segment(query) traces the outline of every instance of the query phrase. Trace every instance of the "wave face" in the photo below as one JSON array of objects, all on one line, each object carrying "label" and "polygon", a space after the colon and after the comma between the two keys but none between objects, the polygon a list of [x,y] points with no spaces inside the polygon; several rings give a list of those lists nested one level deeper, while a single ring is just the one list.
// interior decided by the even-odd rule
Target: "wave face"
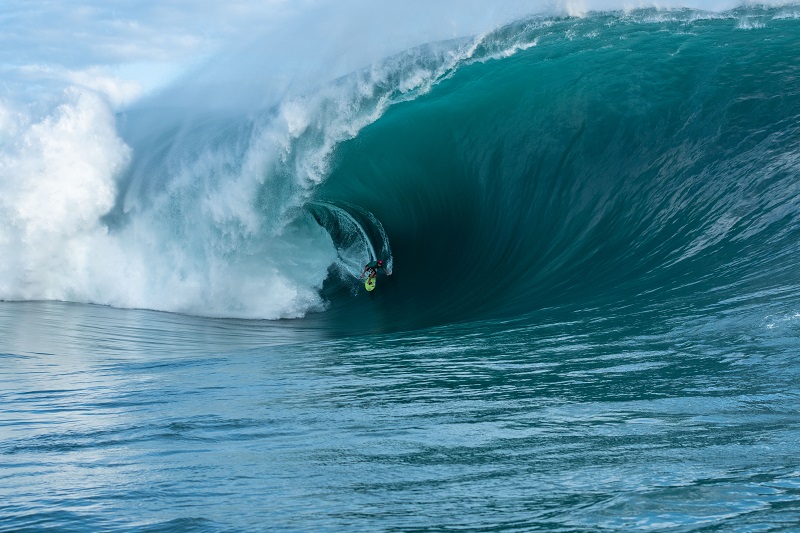
[{"label": "wave face", "polygon": [[[62,140],[61,147],[92,172],[34,168],[31,187],[5,188],[0,215],[18,229],[0,240],[5,261],[0,268],[0,299],[59,299],[217,316],[276,319],[304,316],[343,328],[413,328],[457,321],[522,315],[557,306],[725,307],[797,293],[798,194],[800,167],[800,10],[785,8],[745,9],[718,15],[687,11],[597,14],[579,18],[533,17],[477,37],[423,45],[315,88],[241,103],[233,96],[202,107],[196,97],[210,76],[208,72],[119,115],[115,134],[113,117],[88,95],[75,93],[53,110],[14,126],[23,134]],[[390,262],[394,275],[380,278],[372,296],[359,290],[360,266],[378,255]],[[5,169],[53,158],[52,142],[12,152]],[[111,139],[94,153],[86,149],[98,138]]]},{"label": "wave face", "polygon": [[[797,294],[798,178],[800,171],[799,21],[782,11],[746,11],[715,17],[692,12],[594,16],[580,19],[525,21],[489,35],[466,64],[421,97],[395,107],[339,150],[336,167],[320,192],[352,202],[373,211],[388,229],[396,256],[392,306],[428,321],[516,315],[560,305],[625,307],[635,305],[688,309],[729,302],[733,307],[771,295]],[[491,50],[510,50],[517,49],[506,57]]]}]

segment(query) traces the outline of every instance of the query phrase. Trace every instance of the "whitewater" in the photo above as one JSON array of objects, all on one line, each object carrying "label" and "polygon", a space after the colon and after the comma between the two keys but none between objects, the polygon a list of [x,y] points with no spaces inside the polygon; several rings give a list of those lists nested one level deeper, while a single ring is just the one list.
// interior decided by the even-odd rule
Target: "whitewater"
[{"label": "whitewater", "polygon": [[[800,366],[797,359],[800,322],[800,5],[722,4],[506,3],[502,8],[469,1],[376,6],[365,2],[284,2],[213,4],[72,5],[9,2],[0,13],[0,231],[0,531],[340,531],[631,531],[792,531],[800,527]],[[361,269],[373,258],[387,262],[373,293],[364,291]]]}]

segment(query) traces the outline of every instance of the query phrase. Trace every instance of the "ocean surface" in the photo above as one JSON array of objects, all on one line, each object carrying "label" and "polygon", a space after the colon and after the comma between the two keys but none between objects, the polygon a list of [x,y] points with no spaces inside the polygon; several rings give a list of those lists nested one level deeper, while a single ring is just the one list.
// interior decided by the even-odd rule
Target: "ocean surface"
[{"label": "ocean surface", "polygon": [[[577,17],[530,16],[475,36],[421,44],[356,70],[273,92],[255,70],[270,54],[236,62],[213,60],[159,93],[115,113],[93,93],[75,87],[28,110],[28,120],[1,113],[0,147],[0,531],[800,531],[800,6],[709,12],[686,9],[592,13]],[[363,290],[362,265],[377,257],[388,262],[372,294]]]}]

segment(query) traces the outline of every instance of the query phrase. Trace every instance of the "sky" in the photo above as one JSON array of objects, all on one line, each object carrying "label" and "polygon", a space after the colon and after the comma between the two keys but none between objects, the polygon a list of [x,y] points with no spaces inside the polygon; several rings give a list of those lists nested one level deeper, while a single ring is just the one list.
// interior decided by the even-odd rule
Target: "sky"
[{"label": "sky", "polygon": [[262,0],[258,1],[228,0],[224,2],[197,0],[3,0],[0,4],[0,77],[7,83],[36,84],[56,81],[87,86],[107,95],[116,106],[124,105],[139,96],[174,79],[179,73],[203,60],[240,36],[269,31],[303,6],[306,1]]},{"label": "sky", "polygon": [[733,0],[507,0],[497,2],[482,0],[405,0],[401,2],[366,0],[121,0],[1,0],[0,13],[0,91],[21,93],[48,84],[77,84],[104,94],[117,109],[175,80],[181,74],[221,54],[230,58],[257,53],[260,62],[285,73],[324,71],[329,75],[340,75],[410,47],[430,41],[472,35],[533,12],[550,11],[562,14],[577,14],[594,9],[687,5],[714,10],[732,8]]}]

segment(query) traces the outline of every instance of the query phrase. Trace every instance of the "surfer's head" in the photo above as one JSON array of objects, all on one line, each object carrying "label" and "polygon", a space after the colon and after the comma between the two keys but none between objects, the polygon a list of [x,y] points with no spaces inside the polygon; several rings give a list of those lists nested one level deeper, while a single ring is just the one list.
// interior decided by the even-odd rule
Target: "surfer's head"
[{"label": "surfer's head", "polygon": [[381,267],[382,265],[383,267],[383,262],[382,260],[378,260],[377,262],[377,266]]}]

